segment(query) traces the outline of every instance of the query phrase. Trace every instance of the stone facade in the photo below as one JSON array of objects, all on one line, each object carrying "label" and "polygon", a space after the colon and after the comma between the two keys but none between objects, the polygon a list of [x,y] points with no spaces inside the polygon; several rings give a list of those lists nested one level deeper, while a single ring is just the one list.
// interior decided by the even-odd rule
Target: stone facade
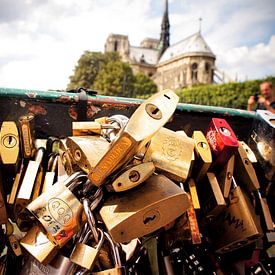
[{"label": "stone facade", "polygon": [[160,90],[167,88],[174,89],[191,86],[195,84],[208,84],[213,83],[214,72],[215,68],[215,56],[203,38],[200,31],[172,45],[169,42],[169,35],[168,2],[166,1],[165,10],[161,26],[161,35],[160,39],[147,38],[142,41],[139,47],[135,46],[131,46],[127,35],[110,34],[107,39],[105,45],[105,51],[115,51],[119,53],[123,61],[128,62],[133,69],[134,73],[141,72],[152,78]]}]

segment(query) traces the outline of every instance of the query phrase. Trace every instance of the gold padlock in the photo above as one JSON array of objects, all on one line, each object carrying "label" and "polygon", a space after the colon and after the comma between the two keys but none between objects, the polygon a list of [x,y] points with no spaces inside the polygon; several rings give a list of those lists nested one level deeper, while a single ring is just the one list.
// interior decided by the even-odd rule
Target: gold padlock
[{"label": "gold padlock", "polygon": [[35,226],[31,228],[31,229],[20,242],[23,247],[34,257],[41,263],[45,265],[49,263],[55,256],[56,255],[58,250],[58,246],[54,245],[41,230],[38,226]]},{"label": "gold padlock", "polygon": [[240,185],[242,184],[251,191],[255,191],[259,190],[260,186],[255,170],[247,155],[247,153],[242,143],[239,142],[238,150],[237,152],[235,162],[236,160],[236,172],[234,175],[237,181]]},{"label": "gold padlock", "polygon": [[204,214],[204,221],[207,222],[207,220],[211,219],[216,216],[221,212],[223,211],[226,206],[226,203],[219,185],[216,177],[214,173],[209,172],[207,173],[206,174],[205,181],[201,183],[199,187],[198,185],[198,192],[200,201],[202,205],[201,209]]},{"label": "gold padlock", "polygon": [[80,170],[79,166],[75,163],[74,159],[70,151],[67,147],[66,144],[66,140],[60,140],[59,147],[59,153],[61,161],[63,164],[66,172],[69,176],[76,172]]},{"label": "gold padlock", "polygon": [[239,141],[239,143],[246,152],[248,158],[252,164],[256,163],[258,162],[256,156],[250,147],[243,141]]},{"label": "gold padlock", "polygon": [[[24,177],[17,196],[16,199],[16,211],[18,212],[26,207],[27,204],[31,201],[33,193],[37,194],[37,190],[40,189],[41,185],[40,178],[37,179],[37,178],[44,153],[45,149],[42,147],[37,150],[36,156],[34,161],[30,160],[27,167]],[[35,184],[38,182],[35,180],[38,180],[39,185]]]},{"label": "gold padlock", "polygon": [[17,127],[15,122],[13,121],[4,121],[2,124],[0,134],[0,154],[2,162],[5,165],[16,165],[19,157],[19,136]]},{"label": "gold padlock", "polygon": [[223,253],[227,252],[232,251],[239,248],[251,243],[262,237],[263,234],[260,225],[258,218],[255,213],[252,205],[240,187],[241,186],[237,186],[230,192],[229,199],[229,203],[227,207],[218,215],[214,218],[209,226],[208,232],[211,233],[212,241],[215,247],[217,253]]},{"label": "gold padlock", "polygon": [[82,218],[83,206],[71,191],[64,184],[60,183],[58,184],[54,184],[51,190],[42,194],[35,200],[30,203],[27,208],[38,220],[46,230],[48,238],[55,244],[61,247],[79,230],[82,222]]},{"label": "gold padlock", "polygon": [[165,173],[168,177],[178,181],[184,182],[188,177],[191,164],[194,147],[194,142],[192,138],[186,137],[166,128],[162,127],[153,137],[144,157],[144,162],[152,161],[157,169]]},{"label": "gold padlock", "polygon": [[20,127],[21,139],[22,145],[22,149],[23,157],[26,158],[31,158],[33,155],[35,151],[34,142],[34,115],[30,114],[22,116],[19,119]]},{"label": "gold padlock", "polygon": [[66,140],[66,145],[74,159],[74,161],[84,172],[89,173],[98,163],[103,156],[107,152],[110,147],[110,143],[105,139],[99,136],[86,136],[84,137],[68,137]]},{"label": "gold padlock", "polygon": [[94,121],[76,122],[72,122],[72,132],[73,136],[85,136],[93,134],[101,135],[103,129],[112,129],[119,130],[120,128],[116,125],[114,125],[109,123],[108,124],[106,119],[105,117],[105,122]]},{"label": "gold padlock", "polygon": [[235,159],[235,155],[232,155],[225,166],[224,167],[218,175],[217,178],[223,194],[224,198],[228,198],[231,186],[234,169]]},{"label": "gold padlock", "polygon": [[126,193],[117,193],[108,198],[100,210],[100,214],[112,238],[116,242],[127,242],[138,237],[141,237],[150,233],[164,226],[184,213],[190,206],[190,202],[187,194],[173,182],[163,175],[153,175],[142,185],[138,186],[134,190],[130,190]]},{"label": "gold padlock", "polygon": [[3,190],[2,183],[2,175],[0,170],[0,226],[7,223],[8,217],[6,209],[6,205],[5,204],[6,202]]},{"label": "gold padlock", "polygon": [[22,181],[25,170],[24,162],[22,161],[20,165],[20,167],[16,174],[12,187],[12,189],[7,201],[10,206],[14,206],[16,198],[17,195],[20,187],[20,185]]},{"label": "gold padlock", "polygon": [[137,186],[146,180],[154,173],[155,169],[153,162],[144,162],[146,163],[142,163],[133,166],[128,169],[115,179],[113,183],[111,184],[112,188],[115,192],[120,192],[128,190],[133,188]]},{"label": "gold padlock", "polygon": [[179,98],[172,90],[165,90],[155,94],[141,104],[131,117],[118,138],[112,143],[110,148],[106,154],[101,159],[91,173],[89,173],[88,177],[92,184],[99,186],[103,184],[105,180],[110,174],[133,158],[135,154],[140,148],[144,147],[151,138],[169,119],[175,111]]},{"label": "gold padlock", "polygon": [[97,259],[101,248],[103,244],[104,240],[104,236],[103,232],[99,229],[100,235],[99,243],[94,247],[90,246],[86,244],[90,236],[90,230],[84,238],[83,242],[81,242],[77,243],[70,257],[70,260],[74,263],[89,270],[92,270]]},{"label": "gold padlock", "polygon": [[200,209],[200,204],[198,196],[197,191],[196,185],[194,179],[190,178],[188,182],[190,195],[192,200],[192,202],[194,209]]},{"label": "gold padlock", "polygon": [[19,241],[18,240],[14,234],[12,234],[8,236],[8,239],[11,247],[13,251],[16,256],[21,256],[22,254],[22,252]]},{"label": "gold padlock", "polygon": [[51,189],[54,183],[55,177],[56,177],[56,173],[58,162],[58,156],[56,155],[52,155],[49,160],[47,170],[45,174],[44,181],[42,189],[42,193],[43,193]]},{"label": "gold padlock", "polygon": [[195,153],[196,157],[195,158],[195,162],[193,171],[197,174],[194,175],[196,181],[200,181],[205,175],[212,163],[212,154],[208,143],[205,136],[204,135],[201,131],[194,131],[192,137],[194,139],[195,143]]}]

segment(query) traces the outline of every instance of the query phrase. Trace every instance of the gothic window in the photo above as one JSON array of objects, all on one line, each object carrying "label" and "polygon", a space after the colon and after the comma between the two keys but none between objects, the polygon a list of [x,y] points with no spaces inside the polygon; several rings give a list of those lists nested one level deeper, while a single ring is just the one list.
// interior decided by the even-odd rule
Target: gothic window
[{"label": "gothic window", "polygon": [[208,75],[209,71],[210,68],[209,67],[209,64],[207,63],[205,63],[205,71]]},{"label": "gothic window", "polygon": [[118,41],[116,39],[114,42],[114,51],[116,52],[118,49]]},{"label": "gothic window", "polygon": [[192,66],[192,81],[197,81],[198,73],[198,64],[197,63],[193,63]]}]

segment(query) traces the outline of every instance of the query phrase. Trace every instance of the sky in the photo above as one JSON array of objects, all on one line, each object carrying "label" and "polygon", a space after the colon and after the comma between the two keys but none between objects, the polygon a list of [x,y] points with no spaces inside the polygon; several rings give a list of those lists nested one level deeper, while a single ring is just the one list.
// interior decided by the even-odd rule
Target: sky
[{"label": "sky", "polygon": [[[73,72],[79,58],[86,50],[93,51],[104,51],[104,46],[107,36],[111,33],[129,35],[130,45],[137,46],[146,37],[160,38],[160,27],[164,6],[164,0],[4,0],[0,0],[0,87],[44,90],[53,89],[65,89],[69,82],[69,77]],[[204,38],[216,56],[216,65],[218,69],[231,79],[240,81],[263,78],[269,75],[275,75],[275,0],[269,0],[169,0],[170,44],[176,43],[199,30],[199,18],[202,18],[201,31]]]}]

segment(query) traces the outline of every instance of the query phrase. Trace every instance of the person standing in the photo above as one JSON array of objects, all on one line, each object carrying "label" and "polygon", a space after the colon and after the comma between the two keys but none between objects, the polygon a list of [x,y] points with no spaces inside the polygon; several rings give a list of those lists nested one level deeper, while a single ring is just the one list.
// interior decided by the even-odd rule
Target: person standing
[{"label": "person standing", "polygon": [[[254,96],[250,96],[248,100],[247,110],[250,111],[259,109],[260,110],[267,110],[273,113],[275,113],[275,96],[273,90],[272,83],[267,81],[265,81],[260,84],[260,95],[258,99]],[[257,103],[256,108],[252,108],[256,105]]]}]

